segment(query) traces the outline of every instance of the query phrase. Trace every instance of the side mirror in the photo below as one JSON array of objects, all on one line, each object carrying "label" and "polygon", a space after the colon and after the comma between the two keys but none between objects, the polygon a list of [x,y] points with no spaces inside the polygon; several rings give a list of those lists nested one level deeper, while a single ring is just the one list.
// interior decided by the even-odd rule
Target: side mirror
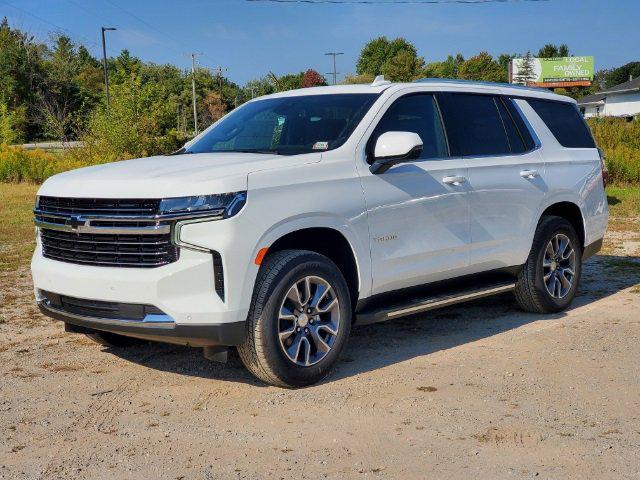
[{"label": "side mirror", "polygon": [[419,158],[423,148],[423,143],[419,135],[413,132],[390,132],[386,132],[379,136],[376,142],[374,150],[374,161],[369,170],[374,174],[381,174],[385,172],[394,165]]}]

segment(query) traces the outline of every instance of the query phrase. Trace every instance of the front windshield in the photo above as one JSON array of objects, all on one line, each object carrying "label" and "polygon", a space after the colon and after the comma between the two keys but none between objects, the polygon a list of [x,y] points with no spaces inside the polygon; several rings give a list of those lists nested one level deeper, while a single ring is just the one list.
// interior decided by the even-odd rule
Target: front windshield
[{"label": "front windshield", "polygon": [[250,102],[233,111],[186,149],[185,153],[231,152],[271,153],[283,155],[290,155],[329,150],[339,147],[345,142],[378,96],[377,94],[328,94],[318,95],[293,96],[267,99]]}]

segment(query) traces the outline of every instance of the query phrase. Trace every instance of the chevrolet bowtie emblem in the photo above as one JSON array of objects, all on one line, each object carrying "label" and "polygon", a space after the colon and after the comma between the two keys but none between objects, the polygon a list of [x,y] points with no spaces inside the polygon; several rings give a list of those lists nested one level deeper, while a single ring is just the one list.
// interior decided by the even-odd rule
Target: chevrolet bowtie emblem
[{"label": "chevrolet bowtie emblem", "polygon": [[76,231],[80,227],[85,225],[86,224],[85,220],[78,216],[75,216],[68,218],[65,223],[65,226],[69,227],[73,230]]}]

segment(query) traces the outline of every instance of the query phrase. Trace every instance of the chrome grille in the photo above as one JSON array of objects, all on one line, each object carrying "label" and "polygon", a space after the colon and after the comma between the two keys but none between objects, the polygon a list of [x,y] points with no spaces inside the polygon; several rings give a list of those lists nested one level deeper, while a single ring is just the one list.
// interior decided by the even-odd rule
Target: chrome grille
[{"label": "chrome grille", "polygon": [[112,216],[129,215],[153,215],[158,214],[160,199],[103,199],[81,198],[74,198],[41,196],[39,199],[38,208],[49,213],[67,215],[108,215]]},{"label": "chrome grille", "polygon": [[97,199],[53,197],[41,196],[34,212],[36,225],[40,228],[40,234],[43,256],[54,260],[85,265],[148,268],[158,267],[177,261],[180,249],[171,243],[171,220],[164,218],[159,211],[160,199]]},{"label": "chrome grille", "polygon": [[172,263],[178,259],[178,248],[171,244],[169,234],[150,235],[102,234],[78,233],[42,229],[40,236],[44,256],[51,259],[73,263],[92,265],[127,267],[156,267]]}]

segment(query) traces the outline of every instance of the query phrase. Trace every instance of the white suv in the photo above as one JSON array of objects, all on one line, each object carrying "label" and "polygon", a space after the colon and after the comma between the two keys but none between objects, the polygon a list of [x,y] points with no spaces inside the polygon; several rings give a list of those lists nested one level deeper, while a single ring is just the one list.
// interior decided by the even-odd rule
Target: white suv
[{"label": "white suv", "polygon": [[136,338],[203,347],[207,358],[224,359],[229,346],[236,346],[246,367],[264,382],[282,386],[303,386],[322,380],[335,365],[353,325],[381,321],[510,290],[523,310],[542,313],[566,309],[576,294],[583,260],[600,249],[608,218],[601,156],[572,99],[540,90],[506,85],[433,80],[394,85],[379,78],[373,84],[311,88],[257,98],[234,110],[174,154],[88,167],[54,176],[41,186],[35,209],[38,242],[31,266],[38,304],[44,313],[65,323],[67,331],[88,334],[100,342],[121,347]]}]

